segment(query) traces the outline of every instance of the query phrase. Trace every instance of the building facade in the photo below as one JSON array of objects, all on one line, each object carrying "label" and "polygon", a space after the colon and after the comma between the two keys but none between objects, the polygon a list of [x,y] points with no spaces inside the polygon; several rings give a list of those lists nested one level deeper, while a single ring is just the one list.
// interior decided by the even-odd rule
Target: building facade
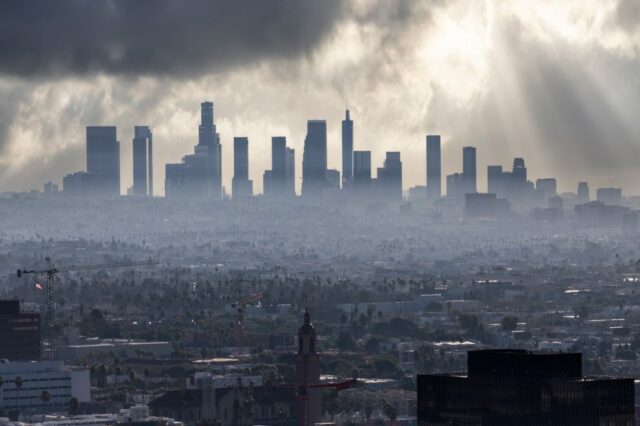
[{"label": "building facade", "polygon": [[543,425],[582,426],[601,425],[634,426],[634,379],[592,378],[582,376],[582,359],[579,353],[530,352],[522,350],[485,350],[468,352],[468,374],[444,374],[418,375],[418,425],[469,425],[484,426],[519,425],[526,426]]}]

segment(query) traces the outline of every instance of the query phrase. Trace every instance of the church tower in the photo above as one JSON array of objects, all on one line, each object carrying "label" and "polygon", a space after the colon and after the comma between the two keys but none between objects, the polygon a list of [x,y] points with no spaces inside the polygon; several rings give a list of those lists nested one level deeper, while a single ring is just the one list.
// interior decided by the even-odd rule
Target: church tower
[{"label": "church tower", "polygon": [[298,350],[296,358],[296,382],[299,386],[299,404],[298,408],[300,417],[306,416],[306,425],[313,425],[321,420],[322,411],[321,398],[321,389],[305,389],[304,386],[319,384],[320,378],[319,357],[317,353],[317,338],[316,331],[311,323],[309,311],[305,311],[303,325],[299,328],[298,335]]}]

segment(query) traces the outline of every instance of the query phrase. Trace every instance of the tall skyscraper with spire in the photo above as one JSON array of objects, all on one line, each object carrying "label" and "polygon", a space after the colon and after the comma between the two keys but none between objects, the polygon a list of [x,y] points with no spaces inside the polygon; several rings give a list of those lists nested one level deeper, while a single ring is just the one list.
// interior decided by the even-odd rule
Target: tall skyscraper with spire
[{"label": "tall skyscraper with spire", "polygon": [[350,118],[350,113],[349,109],[346,109],[345,119],[342,122],[342,186],[344,187],[350,184],[353,179],[353,122]]}]

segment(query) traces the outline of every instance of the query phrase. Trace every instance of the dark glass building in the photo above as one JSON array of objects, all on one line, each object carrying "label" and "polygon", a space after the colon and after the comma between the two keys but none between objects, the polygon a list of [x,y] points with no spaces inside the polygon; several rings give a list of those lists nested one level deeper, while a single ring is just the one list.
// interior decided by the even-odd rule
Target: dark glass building
[{"label": "dark glass building", "polygon": [[40,315],[36,313],[21,313],[20,308],[19,301],[15,300],[0,300],[0,359],[7,359],[11,361],[26,361],[39,360],[41,355]]},{"label": "dark glass building", "polygon": [[566,426],[594,426],[599,425],[634,426],[634,384],[631,378],[582,377],[582,358],[580,353],[531,352],[523,350],[484,350],[468,352],[468,374],[446,374],[418,375],[418,426],[432,425],[519,426],[549,425]]},{"label": "dark glass building", "polygon": [[152,134],[148,126],[135,126],[134,130],[133,149],[133,184],[132,191],[133,195],[142,196],[153,196],[153,162],[152,155],[153,151]]},{"label": "dark glass building", "polygon": [[117,139],[115,126],[88,126],[86,129],[86,145],[87,173],[93,176],[88,180],[89,186],[86,192],[92,195],[120,195],[120,156],[119,143]]},{"label": "dark glass building", "polygon": [[248,177],[249,160],[248,159],[248,137],[234,137],[234,174],[232,180],[232,190],[233,198],[236,199],[246,198],[253,195],[253,189],[252,182]]},{"label": "dark glass building", "polygon": [[350,118],[350,113],[347,108],[345,118],[342,122],[342,185],[344,186],[349,184],[353,178],[353,122]]},{"label": "dark glass building", "polygon": [[286,191],[286,185],[287,155],[286,138],[283,136],[272,137],[272,165],[271,184],[272,194],[276,196],[283,196]]},{"label": "dark glass building", "polygon": [[469,146],[463,148],[463,172],[464,190],[465,194],[468,193],[477,193],[477,181],[476,158],[476,148]]},{"label": "dark glass building", "polygon": [[435,199],[440,198],[442,194],[441,175],[442,177],[441,166],[441,143],[439,135],[426,135],[426,165],[427,163],[426,172],[426,176],[427,194],[430,198]]},{"label": "dark glass building", "polygon": [[302,171],[303,176],[302,187],[302,196],[319,196],[329,186],[326,179],[327,171],[327,128],[325,120],[309,120],[307,124],[307,132],[304,144]]}]

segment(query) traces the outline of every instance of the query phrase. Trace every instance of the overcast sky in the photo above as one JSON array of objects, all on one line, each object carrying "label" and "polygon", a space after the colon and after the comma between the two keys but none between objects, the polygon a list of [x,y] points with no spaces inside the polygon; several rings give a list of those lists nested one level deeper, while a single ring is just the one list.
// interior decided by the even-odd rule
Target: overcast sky
[{"label": "overcast sky", "polygon": [[486,165],[495,164],[511,167],[513,156],[524,156],[532,178],[557,176],[561,191],[575,191],[578,180],[588,180],[593,189],[600,186],[623,186],[626,195],[640,193],[640,2],[636,0],[412,0],[134,1],[42,1],[0,2],[0,191],[39,188],[46,180],[60,183],[64,174],[85,169],[85,125],[116,125],[121,146],[123,194],[130,185],[133,125],[150,125],[154,134],[156,188],[164,192],[164,163],[178,161],[196,145],[200,102],[212,99],[223,148],[223,184],[231,190],[233,136],[249,136],[250,175],[258,192],[262,190],[262,172],[270,166],[270,137],[283,134],[296,150],[299,177],[306,119],[327,119],[329,131],[329,167],[340,169],[340,124],[347,101],[355,124],[355,150],[372,150],[373,167],[381,166],[385,151],[401,151],[405,188],[425,184],[425,134],[442,134],[444,174],[461,170],[463,145],[477,146],[480,190],[486,189]]}]

